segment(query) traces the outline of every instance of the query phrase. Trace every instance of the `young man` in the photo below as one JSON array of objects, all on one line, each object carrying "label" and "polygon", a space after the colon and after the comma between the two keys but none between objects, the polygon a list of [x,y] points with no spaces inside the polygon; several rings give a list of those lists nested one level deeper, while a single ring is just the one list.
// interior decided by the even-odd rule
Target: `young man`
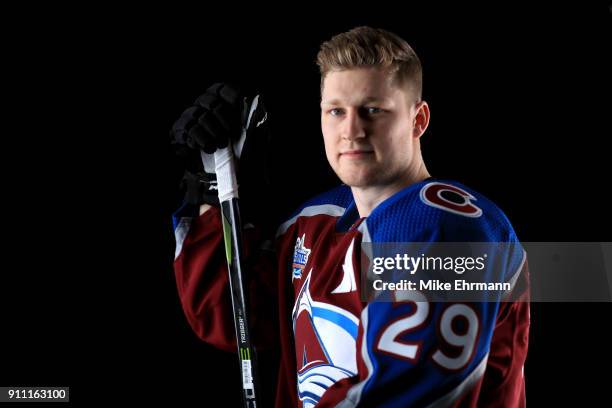
[{"label": "young man", "polygon": [[[418,58],[407,42],[384,30],[360,27],[338,35],[322,45],[317,60],[321,73],[321,124],[328,162],[344,184],[306,202],[277,230],[275,258],[257,257],[251,285],[251,317],[261,345],[280,344],[281,359],[276,398],[276,407],[375,406],[379,407],[446,406],[525,406],[523,367],[528,347],[529,310],[524,252],[520,249],[509,256],[500,275],[505,282],[512,282],[515,302],[437,303],[416,292],[391,302],[364,302],[361,298],[361,253],[363,244],[390,242],[519,242],[505,215],[485,197],[453,181],[431,179],[421,155],[420,138],[428,127],[430,110],[421,96],[421,66]],[[180,297],[189,322],[201,339],[228,351],[235,348],[219,211],[214,205],[203,204],[198,214],[177,213],[177,252],[175,267]],[[231,106],[237,106],[240,98],[230,87],[217,85],[177,122],[173,130],[175,142],[210,151],[225,144],[235,130]],[[271,321],[266,308],[273,297],[277,303],[278,329]],[[249,232],[247,250],[253,255],[258,244],[256,234]],[[269,334],[276,329],[278,340]]]}]

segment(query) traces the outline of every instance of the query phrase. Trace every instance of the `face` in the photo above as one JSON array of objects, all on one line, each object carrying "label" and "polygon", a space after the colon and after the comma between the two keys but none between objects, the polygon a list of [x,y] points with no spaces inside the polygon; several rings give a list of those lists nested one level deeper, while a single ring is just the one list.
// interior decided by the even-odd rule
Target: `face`
[{"label": "face", "polygon": [[429,111],[425,102],[416,103],[408,91],[393,84],[387,72],[377,68],[358,68],[348,70],[331,72],[326,75],[323,85],[321,108],[321,123],[327,158],[331,166],[342,182],[352,187],[383,186],[399,182],[403,179],[409,179],[412,174],[418,171],[422,162],[420,151],[419,138],[425,130],[429,117]]}]

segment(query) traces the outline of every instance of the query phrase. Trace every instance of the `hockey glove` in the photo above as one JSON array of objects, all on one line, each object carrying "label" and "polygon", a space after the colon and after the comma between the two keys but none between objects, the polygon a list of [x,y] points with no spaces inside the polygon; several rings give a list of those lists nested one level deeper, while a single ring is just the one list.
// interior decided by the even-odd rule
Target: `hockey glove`
[{"label": "hockey glove", "polygon": [[227,147],[231,142],[234,154],[238,160],[238,179],[241,197],[247,201],[252,197],[259,196],[269,188],[269,180],[267,168],[267,159],[270,136],[267,125],[267,113],[260,95],[249,99],[231,85],[218,83],[213,85],[195,101],[194,105],[185,110],[173,126],[170,133],[174,150],[186,167],[182,185],[186,192],[185,200],[191,204],[198,205],[204,203],[218,206],[216,179],[213,166],[202,166],[201,151],[211,154],[218,148]]}]

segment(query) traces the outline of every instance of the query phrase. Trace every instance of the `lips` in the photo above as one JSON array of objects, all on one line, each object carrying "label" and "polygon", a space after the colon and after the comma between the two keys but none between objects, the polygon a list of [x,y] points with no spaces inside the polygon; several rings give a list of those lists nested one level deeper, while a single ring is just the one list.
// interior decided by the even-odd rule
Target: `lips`
[{"label": "lips", "polygon": [[339,155],[350,158],[352,157],[356,158],[359,157],[363,157],[374,153],[373,150],[360,149],[357,149],[353,150],[347,150],[339,153],[341,154]]}]

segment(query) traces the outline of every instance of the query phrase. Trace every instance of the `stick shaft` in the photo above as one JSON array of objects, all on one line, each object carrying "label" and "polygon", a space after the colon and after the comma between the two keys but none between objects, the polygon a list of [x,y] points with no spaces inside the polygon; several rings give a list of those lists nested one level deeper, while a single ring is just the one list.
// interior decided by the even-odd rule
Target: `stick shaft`
[{"label": "stick shaft", "polygon": [[259,383],[256,373],[254,358],[254,349],[251,343],[244,284],[242,225],[240,215],[235,166],[231,147],[217,150],[214,155],[221,211],[224,239],[226,258],[228,266],[229,280],[234,318],[235,329],[242,382],[243,400],[245,407],[256,407],[256,387]]}]

